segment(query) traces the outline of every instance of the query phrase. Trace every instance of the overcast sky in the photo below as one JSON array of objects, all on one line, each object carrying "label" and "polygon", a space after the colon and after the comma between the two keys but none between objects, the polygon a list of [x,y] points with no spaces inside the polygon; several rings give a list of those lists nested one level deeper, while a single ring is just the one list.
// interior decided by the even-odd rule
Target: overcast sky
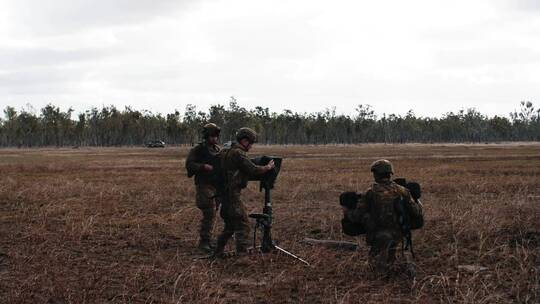
[{"label": "overcast sky", "polygon": [[302,112],[320,111],[336,105],[338,113],[353,114],[357,104],[370,104],[377,112],[404,114],[410,109],[422,116],[439,116],[446,112],[472,107],[490,115],[506,115],[518,106],[521,100],[529,100],[540,106],[540,0],[348,1],[162,0],[50,0],[0,0],[0,108],[10,105],[20,108],[30,103],[37,109],[48,103],[83,111],[91,107],[111,104],[168,113],[178,109],[182,112],[187,104],[196,104],[201,111],[213,104],[226,104],[230,96],[235,96],[241,105],[250,108],[260,105],[279,112],[284,109]]}]

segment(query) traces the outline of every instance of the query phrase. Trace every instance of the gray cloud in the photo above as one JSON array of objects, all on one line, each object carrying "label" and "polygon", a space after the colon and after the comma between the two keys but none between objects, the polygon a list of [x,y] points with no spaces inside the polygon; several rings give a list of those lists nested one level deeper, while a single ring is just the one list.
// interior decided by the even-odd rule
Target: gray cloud
[{"label": "gray cloud", "polygon": [[193,0],[161,0],[157,1],[149,0],[118,0],[104,1],[70,0],[39,1],[31,0],[13,0],[3,3],[4,8],[10,12],[10,23],[20,28],[22,31],[36,35],[44,35],[55,34],[59,32],[71,32],[98,27],[116,26],[130,24],[142,24],[156,18],[168,16],[178,10],[183,9],[197,2]]},{"label": "gray cloud", "polygon": [[536,0],[512,0],[508,1],[510,5],[521,10],[530,11],[540,11],[540,2]]},{"label": "gray cloud", "polygon": [[26,67],[31,67],[36,66],[40,67],[47,66],[54,66],[56,67],[72,63],[95,61],[110,55],[106,50],[100,49],[61,50],[58,50],[44,47],[46,48],[0,48],[0,70],[15,69],[20,69]]},{"label": "gray cloud", "polygon": [[62,68],[39,67],[31,69],[6,72],[0,74],[0,94],[12,94],[16,95],[35,94],[42,94],[42,96],[49,96],[53,94],[77,93],[77,88],[80,87],[81,82],[88,80],[88,75],[84,69],[76,68]]},{"label": "gray cloud", "polygon": [[461,68],[474,68],[479,66],[494,65],[502,66],[523,64],[540,63],[540,53],[538,50],[524,47],[515,46],[507,45],[509,46],[497,47],[480,47],[472,49],[460,50],[443,50],[438,53],[436,57],[437,61],[442,67]]}]

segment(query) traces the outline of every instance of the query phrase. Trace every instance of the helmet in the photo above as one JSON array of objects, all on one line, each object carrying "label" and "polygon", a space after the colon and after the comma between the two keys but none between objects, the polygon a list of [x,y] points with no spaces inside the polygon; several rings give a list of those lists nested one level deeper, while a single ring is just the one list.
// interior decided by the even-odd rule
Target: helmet
[{"label": "helmet", "polygon": [[243,127],[238,130],[236,134],[236,139],[239,143],[242,139],[246,138],[252,143],[256,143],[257,141],[257,134],[253,129],[245,127]]},{"label": "helmet", "polygon": [[203,128],[202,133],[204,138],[207,138],[211,136],[219,136],[220,134],[221,129],[215,124],[213,123],[209,123],[203,126]]},{"label": "helmet", "polygon": [[379,174],[391,173],[392,174],[394,173],[392,164],[390,161],[383,159],[376,161],[372,163],[371,168],[371,172],[373,172]]}]

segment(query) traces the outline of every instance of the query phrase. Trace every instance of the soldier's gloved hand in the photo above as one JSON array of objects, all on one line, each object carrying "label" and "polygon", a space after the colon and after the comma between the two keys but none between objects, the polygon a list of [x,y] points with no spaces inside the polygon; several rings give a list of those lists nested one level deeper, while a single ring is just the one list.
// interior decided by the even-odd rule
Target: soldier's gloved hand
[{"label": "soldier's gloved hand", "polygon": [[272,160],[264,167],[266,167],[266,171],[269,171],[275,168],[275,165],[274,160]]},{"label": "soldier's gloved hand", "polygon": [[208,164],[204,164],[203,166],[203,170],[207,172],[211,171],[213,170],[213,166]]}]

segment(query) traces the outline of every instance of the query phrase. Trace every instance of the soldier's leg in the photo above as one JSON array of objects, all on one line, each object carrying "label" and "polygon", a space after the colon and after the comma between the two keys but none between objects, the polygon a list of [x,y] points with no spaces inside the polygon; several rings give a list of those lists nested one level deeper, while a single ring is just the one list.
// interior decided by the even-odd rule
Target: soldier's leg
[{"label": "soldier's leg", "polygon": [[393,262],[395,258],[395,253],[397,244],[395,244],[394,239],[391,234],[383,232],[378,232],[375,236],[373,243],[370,249],[369,257],[370,264],[374,270],[379,272],[386,273]]},{"label": "soldier's leg", "polygon": [[241,217],[239,217],[236,223],[235,229],[236,247],[236,252],[241,253],[247,252],[250,242],[251,238],[250,237],[250,232],[251,230],[246,211]]},{"label": "soldier's leg", "polygon": [[368,259],[368,264],[371,270],[376,271],[378,271],[380,266],[379,267],[380,261],[380,253],[382,250],[380,246],[380,245],[375,242],[373,242],[370,247]]},{"label": "soldier's leg", "polygon": [[417,273],[416,269],[416,265],[413,259],[407,254],[405,254],[403,263],[401,266],[401,271],[403,271],[410,279],[414,279],[416,277]]},{"label": "soldier's leg", "polygon": [[207,208],[205,209],[201,209],[203,216],[200,223],[200,231],[199,229],[200,238],[201,242],[207,243],[211,243],[210,242],[212,238],[212,233],[215,221],[215,216],[216,212],[215,208]]},{"label": "soldier's leg", "polygon": [[220,214],[224,221],[224,228],[222,232],[217,239],[216,248],[213,254],[217,256],[223,255],[225,247],[228,241],[234,234],[234,229],[235,225],[230,213],[230,203],[225,203],[227,204],[222,204]]},{"label": "soldier's leg", "polygon": [[243,203],[240,198],[240,193],[236,193],[232,198],[231,203],[231,218],[233,221],[233,226],[235,236],[236,244],[236,251],[239,253],[247,252],[249,246],[250,234],[250,229],[248,217],[247,212]]},{"label": "soldier's leg", "polygon": [[387,263],[390,265],[394,264],[394,263],[396,259],[396,254],[399,242],[399,239],[392,238],[388,243],[387,246]]},{"label": "soldier's leg", "polygon": [[214,226],[216,213],[215,206],[215,201],[212,197],[215,195],[215,191],[214,187],[207,185],[197,185],[197,194],[196,199],[197,207],[202,211],[202,217],[200,223],[199,231],[200,239],[199,246],[201,249],[208,250],[210,249],[210,241],[212,237],[212,231]]},{"label": "soldier's leg", "polygon": [[223,255],[225,247],[230,238],[232,237],[234,233],[234,228],[233,230],[234,224],[230,222],[232,221],[226,220],[225,219],[225,224],[223,232],[218,236],[216,246],[214,253],[217,256]]},{"label": "soldier's leg", "polygon": [[403,273],[411,279],[415,278],[417,273],[416,270],[416,266],[413,259],[409,252],[403,252],[403,254],[399,255],[399,260],[396,259],[397,255],[396,253],[400,246],[402,239],[394,239],[396,246],[390,250],[390,260],[394,263],[396,272]]}]

